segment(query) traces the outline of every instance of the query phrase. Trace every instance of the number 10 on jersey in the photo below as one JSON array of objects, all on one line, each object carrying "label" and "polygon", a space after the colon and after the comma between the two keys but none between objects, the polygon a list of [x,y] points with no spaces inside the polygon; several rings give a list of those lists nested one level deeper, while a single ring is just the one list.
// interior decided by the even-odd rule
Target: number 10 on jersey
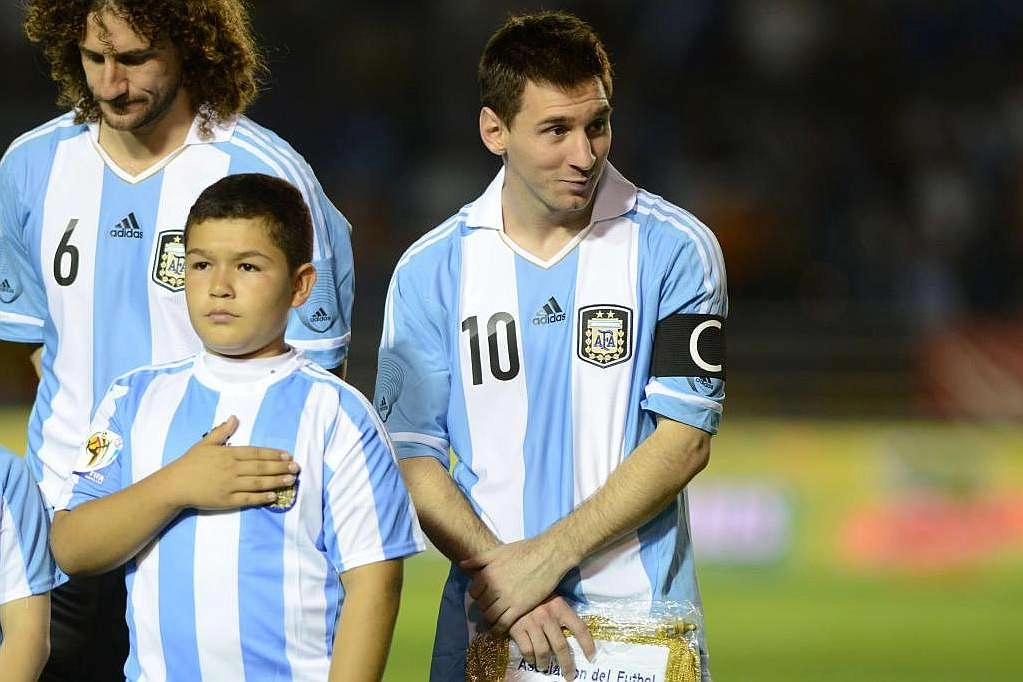
[{"label": "number 10 on jersey", "polygon": [[[491,316],[487,322],[487,342],[490,372],[493,377],[502,381],[511,380],[519,374],[520,366],[516,324],[512,315],[506,312],[497,312]],[[482,385],[483,378],[478,316],[473,315],[463,320],[461,324],[461,331],[468,335],[472,380],[472,385]],[[499,338],[502,334],[505,338],[505,344],[499,343]]]}]

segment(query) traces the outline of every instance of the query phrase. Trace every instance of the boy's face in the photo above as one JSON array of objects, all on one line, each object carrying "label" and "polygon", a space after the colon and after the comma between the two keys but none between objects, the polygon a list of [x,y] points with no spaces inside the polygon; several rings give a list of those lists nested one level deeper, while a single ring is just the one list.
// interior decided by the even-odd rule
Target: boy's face
[{"label": "boy's face", "polygon": [[209,219],[189,227],[186,248],[185,292],[190,321],[207,350],[215,354],[240,359],[267,357],[285,352],[284,336],[289,310],[305,302],[315,280],[315,270],[309,262],[290,272],[285,255],[272,241],[263,219],[259,218]]}]

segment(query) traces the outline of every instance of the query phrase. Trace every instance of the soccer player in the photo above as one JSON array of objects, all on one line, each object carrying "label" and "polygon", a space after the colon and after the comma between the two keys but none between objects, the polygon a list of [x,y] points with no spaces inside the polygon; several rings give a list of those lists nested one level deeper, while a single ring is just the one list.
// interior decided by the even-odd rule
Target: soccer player
[{"label": "soccer player", "polygon": [[[482,195],[411,246],[396,266],[389,292],[379,358],[375,405],[386,422],[425,532],[454,563],[440,606],[431,680],[463,679],[466,645],[484,623],[466,608],[470,601],[498,632],[508,630],[527,659],[545,667],[554,654],[569,680],[575,669],[560,626],[572,628],[587,655],[593,643],[572,607],[602,600],[657,611],[671,601],[700,603],[688,526],[685,485],[705,466],[722,411],[725,372],[723,346],[727,299],[723,258],[713,233],[691,214],[632,184],[607,162],[611,141],[611,66],[601,41],[584,21],[561,11],[513,17],[489,39],[478,68],[482,103],[478,126],[484,144],[504,165]],[[706,647],[700,630],[703,677],[708,680]],[[457,456],[449,476],[449,446]]]},{"label": "soccer player", "polygon": [[302,195],[285,181],[258,174],[225,177],[201,193],[185,226],[185,283],[189,317],[206,350],[185,360],[138,369],[117,379],[98,408],[75,472],[78,481],[61,498],[54,520],[52,544],[59,565],[70,574],[104,572],[127,562],[131,650],[124,672],[128,680],[379,680],[382,676],[400,596],[403,557],[423,549],[414,512],[383,426],[370,405],[359,393],[284,342],[289,309],[303,305],[317,278],[311,262],[313,229]]},{"label": "soccer player", "polygon": [[[183,229],[187,211],[201,190],[226,175],[255,171],[286,179],[300,189],[313,215],[316,286],[305,304],[291,315],[287,341],[326,368],[342,367],[348,345],[352,287],[352,256],[348,223],[326,197],[308,165],[285,141],[241,115],[256,94],[261,65],[242,0],[182,0],[170,3],[133,0],[31,0],[24,25],[29,38],[41,45],[69,112],[15,139],[0,163],[0,339],[41,345],[41,379],[28,428],[28,463],[51,507],[69,474],[96,405],[114,378],[135,367],[180,358],[201,348],[185,311]],[[127,649],[121,576],[73,580],[53,593],[53,650],[44,680],[118,679]]]},{"label": "soccer player", "polygon": [[48,656],[49,648],[50,590],[55,586],[58,575],[48,545],[48,519],[38,490],[22,459],[0,446],[0,669],[6,682],[27,682],[36,680]]}]

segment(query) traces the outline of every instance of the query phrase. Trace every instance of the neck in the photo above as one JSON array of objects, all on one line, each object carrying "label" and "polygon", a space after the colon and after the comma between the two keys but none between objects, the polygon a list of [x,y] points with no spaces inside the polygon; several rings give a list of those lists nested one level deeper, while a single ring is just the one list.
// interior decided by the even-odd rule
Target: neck
[{"label": "neck", "polygon": [[144,127],[131,130],[115,130],[101,120],[99,134],[99,144],[115,163],[133,175],[138,175],[184,144],[195,117],[195,113],[187,98],[179,98],[165,115],[158,120]]},{"label": "neck", "polygon": [[524,206],[515,200],[514,193],[508,191],[507,182],[502,192],[502,214],[505,234],[521,248],[543,260],[548,260],[554,256],[581,231],[589,225],[593,207],[592,202],[583,209],[559,212],[551,211],[538,200],[529,206]]}]

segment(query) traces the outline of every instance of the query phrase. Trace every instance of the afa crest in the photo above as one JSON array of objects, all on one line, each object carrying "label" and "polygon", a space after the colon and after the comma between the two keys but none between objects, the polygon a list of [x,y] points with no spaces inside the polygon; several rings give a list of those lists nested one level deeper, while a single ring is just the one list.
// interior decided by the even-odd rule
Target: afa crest
[{"label": "afa crest", "polygon": [[593,305],[578,309],[578,357],[584,361],[602,368],[611,366],[625,362],[631,358],[633,350],[633,314],[630,308],[614,305]]},{"label": "afa crest", "polygon": [[152,278],[155,283],[173,292],[183,291],[184,285],[185,261],[184,233],[180,230],[163,231],[157,236]]}]

